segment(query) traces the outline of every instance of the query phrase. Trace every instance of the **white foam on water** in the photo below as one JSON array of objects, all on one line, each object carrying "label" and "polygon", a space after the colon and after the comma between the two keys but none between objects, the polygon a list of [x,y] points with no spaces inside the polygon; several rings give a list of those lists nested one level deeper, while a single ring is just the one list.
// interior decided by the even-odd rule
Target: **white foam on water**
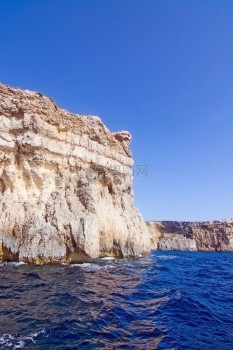
[{"label": "white foam on water", "polygon": [[84,263],[82,264],[73,264],[69,266],[74,267],[80,267],[78,268],[84,269],[88,271],[95,271],[99,270],[103,268],[103,266],[99,266],[99,265],[91,263]]},{"label": "white foam on water", "polygon": [[34,338],[41,334],[44,334],[45,333],[45,329],[43,329],[39,331],[31,334],[31,337]]},{"label": "white foam on water", "polygon": [[112,257],[105,257],[101,258],[101,260],[116,260],[116,258]]},{"label": "white foam on water", "polygon": [[159,255],[155,257],[161,259],[165,260],[169,260],[179,258],[179,256],[175,255]]},{"label": "white foam on water", "polygon": [[70,264],[70,267],[76,267],[85,268],[89,268],[98,269],[98,265],[91,263],[83,263],[81,264]]},{"label": "white foam on water", "polygon": [[1,338],[0,336],[0,345],[4,345],[6,347],[11,347],[13,346],[13,342],[12,342],[14,339],[13,335],[9,334],[3,334]]},{"label": "white foam on water", "polygon": [[85,263],[81,264],[71,264],[70,267],[78,267],[82,269],[83,269],[88,272],[90,271],[94,271],[110,269],[114,267],[114,266],[109,264],[101,266],[96,264],[90,263]]},{"label": "white foam on water", "polygon": [[0,345],[4,345],[8,347],[12,346],[14,344],[10,341],[14,340],[14,339],[13,335],[9,334],[3,334],[2,338],[1,336],[0,339]]},{"label": "white foam on water", "polygon": [[18,342],[18,343],[14,345],[14,348],[12,349],[20,349],[24,347],[25,346],[25,342],[21,340],[19,341]]},{"label": "white foam on water", "polygon": [[26,263],[21,261],[17,262],[4,262],[0,264],[0,267],[9,266],[16,266],[17,267],[22,265],[26,265]]},{"label": "white foam on water", "polygon": [[114,268],[114,265],[108,265],[110,264],[104,266],[100,266],[100,269],[106,270],[104,269],[110,269]]},{"label": "white foam on water", "polygon": [[9,262],[8,264],[13,266],[17,266],[26,265],[26,263],[22,261],[18,261],[20,262]]},{"label": "white foam on water", "polygon": [[25,343],[29,341],[32,342],[34,344],[36,344],[36,342],[35,338],[39,336],[37,335],[44,334],[45,334],[45,329],[43,329],[39,331],[34,333],[30,333],[28,336],[24,336],[9,334],[3,334],[1,338],[0,336],[0,345],[4,346],[4,350],[5,348],[16,349],[21,349],[28,345]]}]

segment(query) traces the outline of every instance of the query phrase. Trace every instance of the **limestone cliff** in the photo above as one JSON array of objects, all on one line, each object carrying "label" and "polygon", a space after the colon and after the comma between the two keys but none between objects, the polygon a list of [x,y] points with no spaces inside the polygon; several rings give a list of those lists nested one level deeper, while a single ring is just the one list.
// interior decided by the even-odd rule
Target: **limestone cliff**
[{"label": "limestone cliff", "polygon": [[152,249],[167,250],[201,251],[233,251],[233,219],[226,220],[201,222],[186,222],[164,221],[152,221],[147,223],[150,233]]},{"label": "limestone cliff", "polygon": [[128,132],[112,133],[106,128],[98,117],[75,115],[57,107],[53,99],[45,97],[39,92],[24,91],[0,84],[0,260],[19,260],[34,263],[65,262],[75,262],[84,261],[101,256],[133,257],[149,253],[150,245],[148,229],[138,210],[134,208],[132,186],[132,161],[129,145],[131,137]]}]

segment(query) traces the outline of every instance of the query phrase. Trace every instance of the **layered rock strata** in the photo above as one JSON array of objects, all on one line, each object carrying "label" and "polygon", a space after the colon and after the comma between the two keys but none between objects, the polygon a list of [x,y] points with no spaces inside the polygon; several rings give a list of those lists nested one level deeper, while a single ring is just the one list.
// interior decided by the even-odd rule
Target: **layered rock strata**
[{"label": "layered rock strata", "polygon": [[187,222],[165,221],[151,221],[147,223],[149,229],[151,240],[151,245],[152,249],[167,250],[201,251],[233,251],[233,219],[226,220],[201,222]]},{"label": "layered rock strata", "polygon": [[150,253],[150,245],[148,229],[138,210],[134,208],[132,186],[132,168],[133,162],[129,148],[131,136],[128,132],[112,133],[106,128],[99,117],[75,115],[57,107],[53,99],[47,98],[40,93],[16,89],[0,84],[0,261],[25,261],[31,263],[70,262],[80,262],[103,256],[132,257]]}]

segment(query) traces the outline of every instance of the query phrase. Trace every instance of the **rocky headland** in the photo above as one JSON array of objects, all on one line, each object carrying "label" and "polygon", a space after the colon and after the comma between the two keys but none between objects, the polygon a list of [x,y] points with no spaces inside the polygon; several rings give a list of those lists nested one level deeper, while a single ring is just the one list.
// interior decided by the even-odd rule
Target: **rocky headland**
[{"label": "rocky headland", "polygon": [[226,220],[199,222],[189,222],[167,221],[151,221],[147,222],[150,234],[151,242],[151,248],[161,250],[172,250],[195,251],[233,251],[233,219]]},{"label": "rocky headland", "polygon": [[150,241],[148,228],[138,210],[133,206],[132,171],[133,162],[129,148],[131,136],[128,132],[111,133],[98,117],[73,114],[58,107],[52,98],[45,97],[39,92],[25,91],[0,84],[0,261],[22,261],[39,264],[55,262],[64,262],[71,263],[89,261],[94,258],[107,256],[126,257],[135,257],[150,253]]}]

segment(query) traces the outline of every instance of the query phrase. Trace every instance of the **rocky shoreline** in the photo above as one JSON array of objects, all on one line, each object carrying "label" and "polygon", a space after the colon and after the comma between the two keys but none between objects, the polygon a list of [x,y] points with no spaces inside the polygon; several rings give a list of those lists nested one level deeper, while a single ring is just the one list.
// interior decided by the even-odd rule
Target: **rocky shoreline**
[{"label": "rocky shoreline", "polygon": [[147,222],[150,234],[151,242],[151,248],[155,250],[170,250],[193,251],[233,251],[233,219],[229,219],[225,220],[200,222],[189,222],[167,221],[151,221]]}]

